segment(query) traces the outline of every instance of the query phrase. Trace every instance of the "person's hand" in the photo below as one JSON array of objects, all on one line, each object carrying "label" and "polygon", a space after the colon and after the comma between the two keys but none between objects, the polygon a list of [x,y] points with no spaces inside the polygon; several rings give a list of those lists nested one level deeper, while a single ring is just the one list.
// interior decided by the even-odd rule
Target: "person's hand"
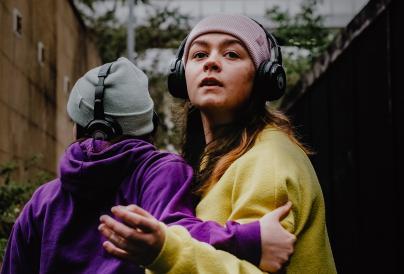
[{"label": "person's hand", "polygon": [[111,254],[119,258],[132,261],[139,265],[147,265],[152,263],[158,255],[162,248],[165,238],[165,231],[161,224],[151,215],[146,211],[135,205],[127,206],[114,206],[111,210],[114,215],[124,222],[121,223],[106,215],[100,217],[101,224],[98,229],[108,240],[103,243],[103,247]]},{"label": "person's hand", "polygon": [[292,234],[282,227],[280,221],[287,216],[291,209],[292,204],[289,200],[289,202],[267,214],[260,219],[261,236],[262,254],[259,268],[265,271],[276,272],[282,268],[283,264],[289,260],[289,256],[294,252],[294,244],[296,240],[296,236]]}]

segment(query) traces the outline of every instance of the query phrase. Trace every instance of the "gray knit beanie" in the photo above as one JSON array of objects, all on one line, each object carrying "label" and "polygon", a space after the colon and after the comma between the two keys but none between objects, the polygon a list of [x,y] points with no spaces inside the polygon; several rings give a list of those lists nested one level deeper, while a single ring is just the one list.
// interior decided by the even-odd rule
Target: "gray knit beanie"
[{"label": "gray knit beanie", "polygon": [[215,15],[209,16],[197,23],[188,36],[184,49],[184,53],[183,57],[185,66],[187,61],[189,50],[192,43],[196,38],[204,34],[211,33],[222,33],[231,35],[239,39],[245,46],[252,59],[256,69],[257,69],[262,62],[270,58],[270,52],[268,42],[265,31],[255,22],[251,19],[243,15],[233,14],[219,14]]},{"label": "gray knit beanie", "polygon": [[[126,58],[121,57],[112,64],[109,75],[105,78],[104,105],[104,111],[105,115],[113,118],[121,127],[124,135],[140,136],[153,132],[153,103],[148,90],[148,78],[142,71]],[[95,87],[98,82],[98,74],[101,67],[97,67],[89,71],[81,78],[76,83],[72,89],[67,105],[67,111],[72,120],[80,126],[85,127],[90,121],[94,119],[94,103]]]}]

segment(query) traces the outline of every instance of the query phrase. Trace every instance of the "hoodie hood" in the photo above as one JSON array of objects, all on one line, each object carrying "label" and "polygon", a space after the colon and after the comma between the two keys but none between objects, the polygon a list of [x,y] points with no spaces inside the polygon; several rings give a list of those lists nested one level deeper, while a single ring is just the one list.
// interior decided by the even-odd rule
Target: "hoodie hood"
[{"label": "hoodie hood", "polygon": [[97,200],[103,200],[108,197],[113,195],[120,184],[134,172],[136,168],[156,151],[155,147],[149,143],[145,141],[137,139],[127,139],[115,144],[111,144],[105,141],[97,140],[91,138],[80,142],[76,142],[69,146],[61,160],[60,167],[60,176],[62,188],[70,192],[76,197],[93,202]]}]

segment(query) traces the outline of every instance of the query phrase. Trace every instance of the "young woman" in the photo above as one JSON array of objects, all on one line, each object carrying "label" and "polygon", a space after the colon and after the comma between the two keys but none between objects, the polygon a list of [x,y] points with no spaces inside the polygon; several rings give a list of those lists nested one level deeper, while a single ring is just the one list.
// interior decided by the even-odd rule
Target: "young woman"
[{"label": "young woman", "polygon": [[[183,153],[185,158],[197,172],[196,192],[202,197],[195,211],[198,217],[205,220],[214,220],[223,224],[229,221],[244,223],[257,219],[289,200],[293,203],[293,210],[281,223],[297,237],[295,251],[285,269],[288,273],[336,273],[335,267],[326,229],[324,202],[320,186],[305,149],[295,138],[290,124],[286,117],[278,112],[267,108],[266,102],[282,89],[283,79],[280,57],[274,40],[255,21],[240,15],[216,15],[204,19],[195,26],[186,39],[180,65],[184,64],[187,94],[181,94],[181,83],[175,83],[175,95],[187,98],[187,118],[184,140]],[[139,208],[114,208],[114,214],[123,220],[125,225],[109,219],[103,219],[100,230],[108,240],[104,244],[105,249],[118,257],[130,259],[141,264],[152,262],[146,268],[157,273],[260,273],[258,268],[229,254],[192,239],[185,229],[175,226],[167,228],[156,221],[150,214]],[[171,68],[180,73],[182,68],[175,68],[176,64]],[[151,254],[145,261],[144,254]]]}]

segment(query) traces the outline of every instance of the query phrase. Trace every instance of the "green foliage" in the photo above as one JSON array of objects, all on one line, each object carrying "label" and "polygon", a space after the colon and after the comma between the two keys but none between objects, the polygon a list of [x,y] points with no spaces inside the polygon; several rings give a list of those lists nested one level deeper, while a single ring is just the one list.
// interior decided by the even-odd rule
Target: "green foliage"
[{"label": "green foliage", "polygon": [[110,62],[115,60],[122,55],[122,54],[126,49],[126,28],[119,22],[115,16],[116,9],[117,5],[115,1],[115,4],[111,10],[108,10],[104,13],[100,15],[96,16],[88,16],[83,13],[82,15],[86,23],[90,28],[94,35],[99,51],[103,63]]},{"label": "green foliage", "polygon": [[[90,9],[91,13],[87,13],[81,10],[81,14],[83,18],[90,30],[92,32],[99,50],[100,56],[103,63],[114,61],[126,51],[126,37],[127,33],[126,26],[119,22],[116,16],[116,10],[119,4],[125,4],[126,0],[113,0],[113,7],[100,14],[95,13],[94,5],[97,3],[106,2],[112,2],[108,0],[77,0],[75,1]],[[135,0],[135,3],[141,2],[147,4],[148,0]]]},{"label": "green foliage", "polygon": [[267,11],[266,14],[270,19],[278,24],[275,34],[281,44],[289,46],[295,46],[309,50],[312,57],[316,56],[320,53],[327,47],[331,40],[332,36],[327,28],[324,27],[324,16],[317,14],[317,7],[319,0],[304,0],[301,5],[301,11],[292,17],[288,11],[283,11],[277,6]]},{"label": "green foliage", "polygon": [[7,244],[7,239],[5,238],[0,238],[0,265],[1,267],[1,262],[3,259],[4,254]]},{"label": "green foliage", "polygon": [[166,7],[162,8],[153,8],[155,9],[144,24],[136,28],[136,51],[141,53],[150,48],[177,48],[182,40],[185,38],[190,29],[189,20],[189,16],[181,14],[177,8],[172,9]]},{"label": "green foliage", "polygon": [[[98,2],[112,2],[109,0],[76,0],[81,3],[87,7],[92,10],[94,10],[94,4]],[[149,3],[149,0],[136,0],[134,1],[135,5],[139,3],[145,3],[145,4]],[[126,0],[114,0],[114,4],[122,3],[122,4],[126,3]]]},{"label": "green foliage", "polygon": [[266,16],[274,22],[276,23],[277,27],[274,33],[281,45],[286,46],[292,46],[301,50],[304,49],[308,51],[308,55],[292,56],[284,53],[284,61],[287,72],[288,84],[288,90],[300,79],[300,75],[309,69],[315,58],[321,54],[331,42],[335,33],[324,27],[324,16],[317,14],[317,6],[320,0],[304,0],[301,5],[301,8],[299,12],[292,17],[287,10],[281,10],[278,5],[267,11]]},{"label": "green foliage", "polygon": [[149,77],[150,85],[149,84],[150,93],[155,103],[155,110],[159,117],[160,122],[159,129],[155,135],[154,144],[160,149],[179,151],[180,140],[179,127],[173,126],[178,123],[174,120],[176,120],[179,113],[178,110],[180,103],[176,101],[178,100],[168,95],[167,88],[167,76],[165,75],[157,74],[152,72],[148,72]]},{"label": "green foliage", "polygon": [[3,177],[4,177],[4,183],[7,184],[10,182],[12,172],[17,168],[17,165],[13,162],[8,162],[1,166],[0,167],[0,176]]},{"label": "green foliage", "polygon": [[299,57],[293,58],[287,55],[283,58],[283,64],[286,70],[287,76],[288,89],[292,88],[299,80],[300,79],[302,74],[310,69],[311,65],[311,60],[307,57]]},{"label": "green foliage", "polygon": [[37,165],[41,158],[41,156],[36,155],[23,162],[23,167],[25,171],[30,171],[34,169],[35,171],[34,175],[26,181],[18,182],[11,179],[13,174],[18,170],[19,166],[14,162],[8,162],[0,165],[0,176],[3,180],[3,182],[0,186],[0,260],[1,262],[6,247],[7,241],[13,225],[16,219],[20,213],[24,205],[30,198],[37,187],[43,183],[50,180],[52,176],[51,174],[37,169]]},{"label": "green foliage", "polygon": [[[150,48],[173,48],[177,47],[181,41],[186,35],[190,28],[188,23],[189,17],[180,13],[178,9],[165,7],[161,8],[155,7],[145,23],[136,27],[135,32],[135,50],[138,54],[142,54],[146,50]],[[126,55],[127,31],[126,23],[121,23],[116,16],[116,11],[118,3],[123,1],[114,0],[114,6],[110,9],[101,14],[96,15],[94,12],[89,15],[82,11],[82,15],[86,23],[94,35],[103,63],[114,61],[121,56]],[[102,2],[106,0],[90,0],[92,1],[79,0],[85,6],[93,10],[95,2]],[[148,3],[148,1],[140,1],[138,2]]]}]

